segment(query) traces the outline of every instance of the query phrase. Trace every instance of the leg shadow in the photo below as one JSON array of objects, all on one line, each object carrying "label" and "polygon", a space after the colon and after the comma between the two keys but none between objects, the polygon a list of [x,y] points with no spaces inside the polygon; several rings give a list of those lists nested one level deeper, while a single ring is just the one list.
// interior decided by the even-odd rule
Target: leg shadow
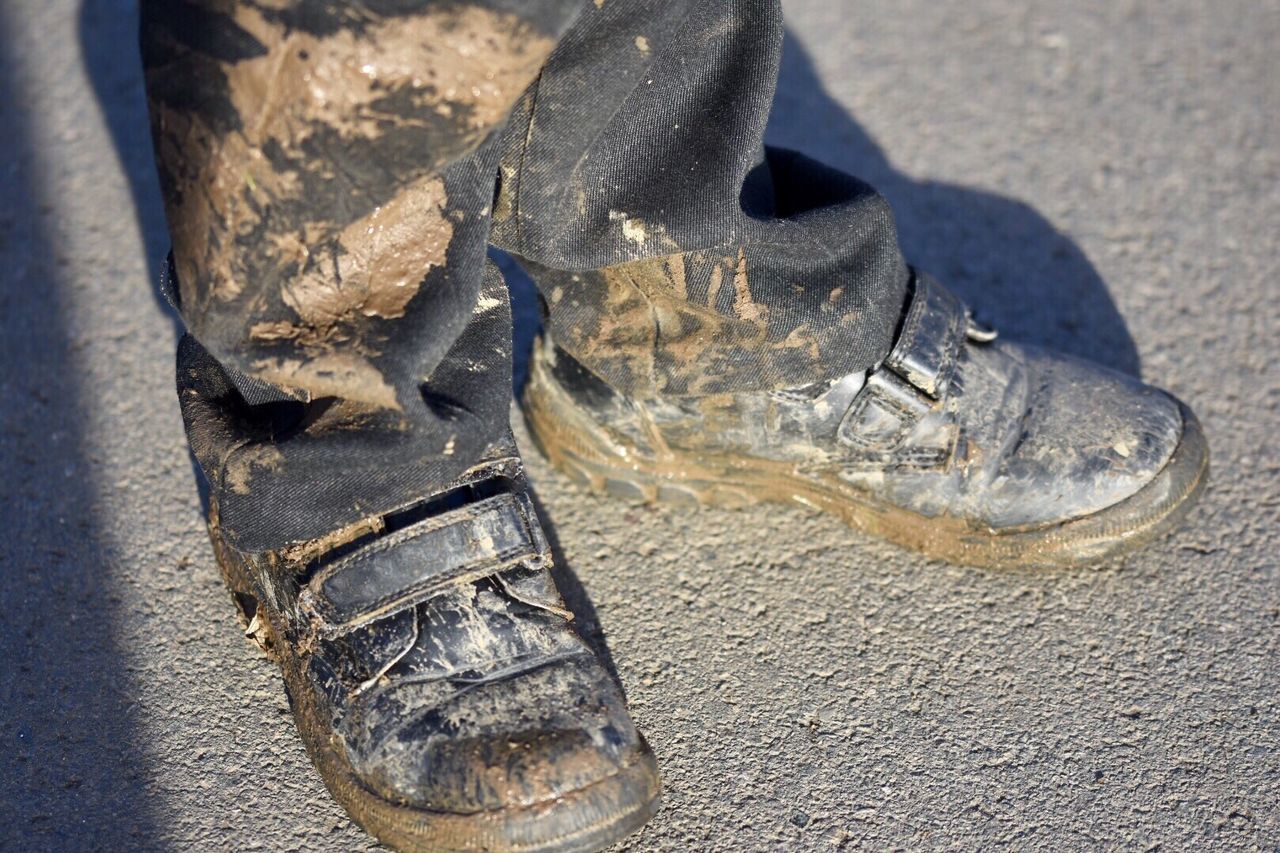
[{"label": "leg shadow", "polygon": [[0,110],[7,128],[0,136],[0,197],[4,203],[0,221],[0,302],[3,306],[0,352],[0,478],[1,482],[0,617],[0,733],[6,754],[0,764],[0,850],[135,850],[156,846],[160,833],[149,805],[147,743],[135,724],[134,705],[139,690],[112,628],[129,617],[116,594],[109,537],[104,535],[91,490],[85,487],[91,471],[84,430],[91,420],[77,371],[78,343],[64,320],[77,283],[69,280],[41,173],[41,157],[27,117],[46,107],[19,89],[15,34],[0,14]]},{"label": "leg shadow", "polygon": [[895,170],[881,149],[825,89],[802,42],[789,32],[786,39],[780,80],[767,135],[770,144],[796,149],[855,175],[879,189],[891,201],[907,261],[936,275],[972,306],[980,318],[996,326],[1006,339],[1041,345],[1087,359],[1135,376],[1141,371],[1136,347],[1101,277],[1078,246],[1025,203],[992,193],[937,181],[917,181]]},{"label": "leg shadow", "polygon": [[161,309],[174,325],[175,341],[182,329],[180,318],[160,293],[159,286],[161,271],[169,250],[169,236],[162,206],[158,175],[154,163],[138,45],[138,16],[136,0],[83,0],[79,10],[78,33],[85,68],[114,142],[115,153],[121,170],[128,178],[134,201],[133,208],[144,242],[153,296]]},{"label": "leg shadow", "polygon": [[[114,152],[120,169],[127,177],[133,199],[133,211],[143,238],[152,297],[172,325],[175,348],[184,328],[181,319],[160,291],[159,284],[170,246],[170,241],[161,198],[159,179],[154,160],[138,43],[138,0],[82,0],[79,10],[78,32],[83,63],[114,144]],[[210,490],[194,456],[189,456],[202,510],[207,515]]]}]

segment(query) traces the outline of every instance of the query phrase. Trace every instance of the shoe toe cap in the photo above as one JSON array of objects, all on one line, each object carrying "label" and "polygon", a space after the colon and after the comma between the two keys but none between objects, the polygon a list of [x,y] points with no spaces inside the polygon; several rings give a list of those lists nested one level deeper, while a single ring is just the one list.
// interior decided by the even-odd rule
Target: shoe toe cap
[{"label": "shoe toe cap", "polygon": [[1092,514],[1122,502],[1153,481],[1172,458],[1184,431],[1182,406],[1168,394],[1110,370],[1056,355],[1029,349],[1022,354],[1028,372],[1028,402],[985,491],[988,518],[993,527],[1004,528],[1060,522]]},{"label": "shoe toe cap", "polygon": [[455,680],[446,686],[438,682],[422,685],[406,684],[374,700],[361,716],[374,725],[380,719],[391,722],[357,763],[365,782],[384,797],[434,811],[464,814],[527,807],[564,798],[623,772],[648,752],[631,722],[618,689],[592,658],[580,657],[544,665],[518,675],[491,679]]}]

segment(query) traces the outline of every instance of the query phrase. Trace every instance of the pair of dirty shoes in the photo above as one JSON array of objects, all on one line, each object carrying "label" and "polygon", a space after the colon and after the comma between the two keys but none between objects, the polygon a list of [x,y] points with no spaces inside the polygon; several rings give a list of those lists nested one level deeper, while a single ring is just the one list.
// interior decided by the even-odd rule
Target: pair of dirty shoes
[{"label": "pair of dirty shoes", "polygon": [[[654,757],[628,715],[620,689],[576,632],[551,577],[551,554],[531,504],[519,453],[508,436],[448,489],[382,520],[379,534],[305,567],[236,552],[211,526],[220,565],[257,639],[281,665],[303,741],[332,793],[358,823],[393,848],[440,850],[595,850],[639,828],[656,810],[661,785]],[[536,346],[523,405],[532,436],[557,468],[600,492],[641,500],[736,506],[763,501],[793,502],[833,513],[859,529],[943,560],[989,567],[1081,564],[1126,551],[1172,527],[1205,482],[1209,453],[1200,426],[1188,408],[1165,393],[1104,369],[1028,347],[997,342],[944,287],[918,273],[894,348],[875,370],[807,388],[696,399],[631,399],[620,395],[549,339]]]}]

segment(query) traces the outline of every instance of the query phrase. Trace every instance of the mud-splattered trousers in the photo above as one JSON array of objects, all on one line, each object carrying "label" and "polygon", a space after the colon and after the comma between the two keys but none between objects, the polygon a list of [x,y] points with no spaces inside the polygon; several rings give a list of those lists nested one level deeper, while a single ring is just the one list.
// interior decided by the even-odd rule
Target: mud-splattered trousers
[{"label": "mud-splattered trousers", "polygon": [[409,503],[449,482],[508,427],[512,324],[505,288],[485,254],[489,242],[517,256],[538,283],[550,332],[565,350],[623,394],[674,398],[800,386],[872,367],[888,351],[909,278],[885,201],[866,185],[794,153],[768,149],[761,143],[780,60],[783,28],[778,0],[143,0],[142,42],[155,145],[173,243],[168,290],[189,331],[180,346],[178,384],[189,439],[212,487],[224,533],[248,552],[306,541]]}]

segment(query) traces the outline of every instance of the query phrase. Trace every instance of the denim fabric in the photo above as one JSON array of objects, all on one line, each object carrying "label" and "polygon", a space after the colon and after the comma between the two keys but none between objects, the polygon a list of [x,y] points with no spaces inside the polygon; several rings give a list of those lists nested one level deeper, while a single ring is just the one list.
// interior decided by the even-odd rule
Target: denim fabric
[{"label": "denim fabric", "polygon": [[179,394],[192,448],[209,480],[219,523],[234,546],[256,553],[312,539],[412,502],[449,482],[506,429],[511,368],[509,307],[500,277],[484,257],[488,241],[516,255],[539,283],[550,332],[567,351],[620,392],[634,396],[691,395],[799,386],[870,367],[888,352],[908,278],[887,204],[870,187],[797,154],[764,149],[763,132],[777,74],[783,29],[777,0],[488,0],[181,0],[144,0],[142,38],[153,133],[174,249],[175,300],[190,333],[179,348]]}]

